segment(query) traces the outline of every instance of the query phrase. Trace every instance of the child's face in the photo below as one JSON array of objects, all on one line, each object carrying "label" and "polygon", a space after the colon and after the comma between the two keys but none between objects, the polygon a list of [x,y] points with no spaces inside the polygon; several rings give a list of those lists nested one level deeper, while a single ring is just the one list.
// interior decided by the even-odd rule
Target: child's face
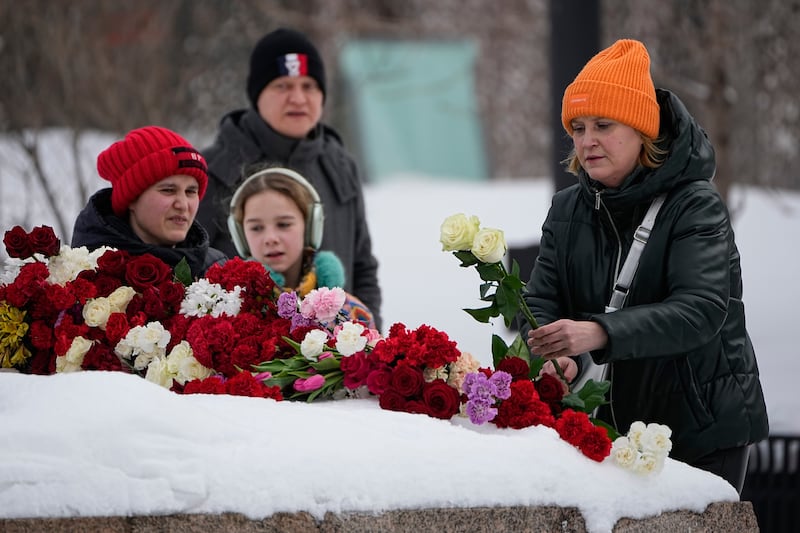
[{"label": "child's face", "polygon": [[265,264],[272,270],[284,275],[287,287],[293,287],[298,284],[302,265],[302,256],[304,247],[305,221],[301,210],[291,198],[282,193],[272,190],[265,190],[248,197],[244,204],[242,225],[252,257]]},{"label": "child's face", "polygon": [[144,243],[166,246],[172,246],[184,240],[195,218],[199,203],[199,186],[197,180],[193,177],[182,175],[174,175],[157,182],[144,191],[129,207],[129,222],[135,233]]}]

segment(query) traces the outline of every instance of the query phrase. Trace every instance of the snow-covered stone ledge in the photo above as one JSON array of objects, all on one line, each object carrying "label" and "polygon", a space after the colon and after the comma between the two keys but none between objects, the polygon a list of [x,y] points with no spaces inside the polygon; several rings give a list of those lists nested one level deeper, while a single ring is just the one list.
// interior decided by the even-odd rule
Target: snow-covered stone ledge
[{"label": "snow-covered stone ledge", "polygon": [[[154,532],[189,533],[252,533],[323,533],[346,532],[350,533],[397,532],[456,532],[477,530],[499,532],[558,532],[585,533],[587,529],[583,518],[577,508],[542,507],[470,508],[410,510],[391,511],[377,515],[357,513],[338,514],[327,513],[321,522],[308,513],[279,513],[265,519],[253,520],[237,513],[154,516],[32,519],[14,519],[0,520],[0,533],[38,533],[44,531],[52,533],[102,532],[150,533]],[[613,533],[664,532],[691,532],[695,533],[729,531],[744,533],[760,531],[750,502],[720,502],[709,505],[704,512],[674,511],[643,519],[622,518],[614,525]]]}]

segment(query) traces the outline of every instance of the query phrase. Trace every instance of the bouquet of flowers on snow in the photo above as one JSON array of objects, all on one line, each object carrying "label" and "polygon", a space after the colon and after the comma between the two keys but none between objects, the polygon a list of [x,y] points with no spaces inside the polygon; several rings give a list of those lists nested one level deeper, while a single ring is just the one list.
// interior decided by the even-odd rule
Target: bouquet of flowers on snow
[{"label": "bouquet of flowers on snow", "polygon": [[6,233],[4,240],[10,259],[5,265],[0,284],[0,364],[23,372],[45,374],[83,370],[112,370],[136,373],[180,392],[192,392],[193,382],[217,374],[225,387],[252,395],[275,397],[280,391],[265,386],[250,373],[238,371],[264,359],[260,350],[250,348],[266,345],[265,338],[281,344],[284,332],[288,331],[288,323],[282,327],[275,311],[272,281],[261,266],[238,260],[211,268],[207,279],[187,288],[164,262],[149,254],[133,256],[122,250],[103,248],[90,252],[85,247],[73,248],[61,245],[50,227],[38,227],[29,233],[18,226]]},{"label": "bouquet of flowers on snow", "polygon": [[[341,315],[346,293],[340,288],[319,288],[300,298],[295,292],[281,293],[261,264],[236,258],[210,268],[203,279],[191,281],[185,264],[172,269],[153,255],[130,256],[127,252],[104,247],[93,252],[61,245],[50,227],[38,227],[29,233],[17,225],[4,236],[10,258],[0,278],[0,366],[38,374],[84,370],[111,370],[132,372],[179,393],[212,393],[309,400],[353,396],[360,393],[389,394],[380,401],[385,407],[420,412],[445,413],[442,407],[435,407],[438,383],[414,389],[400,376],[390,380],[397,363],[426,375],[424,383],[450,381],[447,412],[455,411],[460,383],[455,363],[462,356],[445,334],[426,326],[412,332],[396,324],[389,339]],[[381,369],[386,384],[377,379],[371,388],[367,386],[364,362]],[[409,408],[399,406],[398,396],[408,400]]]},{"label": "bouquet of flowers on snow", "polygon": [[632,423],[627,434],[619,437],[614,441],[611,451],[611,456],[615,463],[640,475],[648,475],[658,473],[663,469],[664,463],[672,447],[671,436],[671,429],[667,426],[655,423],[646,424],[640,421]]},{"label": "bouquet of flowers on snow", "polygon": [[[608,456],[611,449],[611,438],[616,436],[613,429],[589,417],[589,413],[604,402],[608,384],[591,382],[580,391],[571,393],[565,381],[546,374],[540,375],[544,360],[531,360],[526,344],[519,335],[509,347],[497,334],[492,336],[492,353],[495,370],[483,369],[466,377],[463,391],[467,398],[465,411],[474,424],[491,422],[500,427],[520,428],[541,425],[554,428],[562,438],[575,446],[590,458],[599,461]],[[486,308],[464,310],[480,322],[488,322],[492,317],[502,316],[508,328],[519,314],[535,329],[538,325],[522,296],[523,283],[520,278],[518,263],[513,261],[509,272],[502,261],[507,251],[503,230],[492,228],[481,228],[479,218],[459,213],[446,218],[441,226],[440,240],[444,251],[450,251],[461,261],[461,267],[475,266],[483,282],[480,288],[480,299],[490,303]]]}]

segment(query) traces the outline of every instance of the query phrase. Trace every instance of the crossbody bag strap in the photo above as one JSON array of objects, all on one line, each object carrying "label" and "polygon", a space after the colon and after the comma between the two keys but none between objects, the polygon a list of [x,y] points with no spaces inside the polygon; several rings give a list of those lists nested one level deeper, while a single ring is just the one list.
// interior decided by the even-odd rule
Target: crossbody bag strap
[{"label": "crossbody bag strap", "polygon": [[627,296],[639,263],[640,257],[649,238],[658,213],[666,198],[666,192],[656,197],[651,204],[642,221],[635,231],[631,247],[624,263],[617,277],[610,301],[605,311],[612,312],[622,307]]}]

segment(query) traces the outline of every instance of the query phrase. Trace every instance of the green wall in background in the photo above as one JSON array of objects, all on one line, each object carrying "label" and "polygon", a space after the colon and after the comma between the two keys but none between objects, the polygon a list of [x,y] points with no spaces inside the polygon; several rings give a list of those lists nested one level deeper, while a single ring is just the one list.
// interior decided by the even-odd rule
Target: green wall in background
[{"label": "green wall in background", "polygon": [[346,43],[341,52],[341,69],[351,114],[347,119],[358,146],[352,148],[361,156],[369,182],[377,183],[396,178],[400,174],[422,174],[437,178],[475,181],[489,179],[478,108],[475,95],[474,68],[476,45],[470,41],[411,41],[355,40]]}]

